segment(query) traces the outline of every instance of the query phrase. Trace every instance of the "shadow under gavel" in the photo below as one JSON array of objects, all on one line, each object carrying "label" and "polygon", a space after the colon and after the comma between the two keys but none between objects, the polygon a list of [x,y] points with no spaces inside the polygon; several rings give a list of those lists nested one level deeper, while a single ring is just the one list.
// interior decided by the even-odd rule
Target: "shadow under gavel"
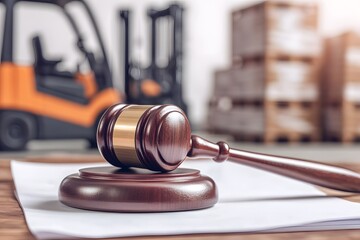
[{"label": "shadow under gavel", "polygon": [[[131,105],[119,104],[111,107],[105,112],[98,126],[97,137],[98,148],[103,157],[112,165],[122,169],[121,173],[115,174],[113,169],[100,169],[80,170],[80,175],[65,179],[61,186],[59,195],[61,201],[67,205],[94,210],[139,212],[188,210],[209,207],[215,204],[217,200],[217,195],[214,182],[210,178],[202,176],[192,170],[176,170],[186,158],[211,158],[217,162],[229,161],[253,167],[324,187],[347,192],[360,192],[360,174],[343,168],[312,161],[268,155],[245,151],[230,148],[228,144],[224,142],[212,143],[198,136],[192,135],[189,122],[183,111],[176,106],[168,105],[149,106],[143,105]],[[123,206],[107,204],[102,207],[93,207],[101,201],[107,202],[108,195],[103,192],[108,187],[107,182],[100,182],[101,179],[113,180],[118,183],[118,187],[122,192],[131,192],[129,185],[138,192],[150,188],[154,178],[159,182],[152,189],[160,186],[159,180],[162,184],[161,191],[173,188],[167,184],[182,179],[184,176],[183,184],[203,184],[207,190],[197,194],[193,193],[190,197],[194,202],[198,201],[199,205],[186,205],[186,199],[190,196],[176,188],[171,190],[188,197],[180,200],[171,196],[166,201],[178,200],[179,204],[162,204],[163,198],[151,197],[143,200],[136,197],[133,202],[119,198]],[[98,186],[99,191],[106,194],[102,197],[85,195],[81,193],[81,188],[90,186]],[[125,170],[132,167],[152,170],[144,172],[139,170],[128,172]],[[189,176],[193,177],[192,181],[188,182]],[[152,195],[153,191],[146,194]],[[141,204],[135,204],[137,200]],[[121,178],[122,182],[116,180]],[[124,200],[128,205],[124,204]]]}]

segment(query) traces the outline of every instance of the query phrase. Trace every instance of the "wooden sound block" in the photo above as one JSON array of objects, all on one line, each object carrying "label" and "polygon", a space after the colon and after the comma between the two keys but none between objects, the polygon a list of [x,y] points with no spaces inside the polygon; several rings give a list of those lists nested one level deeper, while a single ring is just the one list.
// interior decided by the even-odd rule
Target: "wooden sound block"
[{"label": "wooden sound block", "polygon": [[78,174],[73,174],[68,176],[62,181],[59,191],[59,198],[61,202],[69,206],[83,209],[114,212],[159,212],[191,210],[207,208],[213,206],[217,201],[217,192],[215,182],[210,178],[200,174],[199,170],[180,168],[171,172],[165,173],[154,172],[149,170],[136,168],[122,169],[114,167],[95,167],[81,169]]}]

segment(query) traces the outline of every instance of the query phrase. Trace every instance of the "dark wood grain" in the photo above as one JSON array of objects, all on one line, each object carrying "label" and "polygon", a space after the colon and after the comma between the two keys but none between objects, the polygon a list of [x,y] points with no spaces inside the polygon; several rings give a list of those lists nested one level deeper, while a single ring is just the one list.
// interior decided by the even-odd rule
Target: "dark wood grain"
[{"label": "dark wood grain", "polygon": [[[165,239],[168,240],[216,240],[220,239],[229,240],[284,240],[291,239],[314,240],[321,240],[325,239],[332,240],[336,240],[340,239],[345,240],[355,240],[360,239],[360,230],[334,230],[332,231],[302,232],[288,233],[261,233],[253,234],[249,233],[245,234],[238,233],[216,234],[198,234],[174,236],[159,236],[137,237],[115,238],[107,238],[107,240],[122,239],[147,240]],[[13,240],[31,240],[35,239],[29,231],[25,222],[23,214],[17,202],[14,197],[14,189],[10,169],[10,160],[0,160],[0,239]],[[66,162],[79,163],[100,162],[104,161],[98,156],[89,156],[70,158],[68,156],[48,157],[25,159],[24,161],[54,163],[62,163]],[[354,170],[360,173],[360,164],[342,164],[341,166],[349,168]]]},{"label": "dark wood grain", "polygon": [[[110,167],[97,167],[81,169],[79,174],[77,173],[67,176],[61,183],[59,191],[59,200],[66,205],[77,208],[92,210],[116,212],[162,212],[177,211],[194,210],[206,208],[213,206],[218,200],[215,182],[210,178],[201,174],[198,170],[179,168],[174,171],[167,173],[161,173],[139,168],[122,169]],[[85,191],[91,187],[91,192]]]},{"label": "dark wood grain", "polygon": [[279,156],[269,155],[246,151],[231,149],[225,142],[220,142],[216,144],[208,141],[197,136],[192,136],[192,148],[188,155],[190,157],[211,157],[216,161],[223,161],[227,160],[252,167],[271,172],[316,185],[342,191],[360,193],[360,174],[347,169],[331,165],[318,162]]},{"label": "dark wood grain", "polygon": [[144,130],[142,134],[137,136],[137,139],[141,141],[142,151],[144,157],[143,162],[146,163],[148,169],[159,171],[170,171],[176,169],[183,161],[185,159],[190,148],[190,141],[191,131],[189,122],[183,111],[179,107],[168,105],[164,105],[151,112],[143,126]]},{"label": "dark wood grain", "polygon": [[115,104],[107,109],[104,113],[99,122],[97,130],[97,136],[96,136],[98,148],[101,155],[110,163],[115,166],[120,167],[124,167],[121,162],[116,160],[116,155],[113,150],[113,146],[112,139],[115,122],[118,117],[121,113],[126,107],[128,105],[120,104]]}]

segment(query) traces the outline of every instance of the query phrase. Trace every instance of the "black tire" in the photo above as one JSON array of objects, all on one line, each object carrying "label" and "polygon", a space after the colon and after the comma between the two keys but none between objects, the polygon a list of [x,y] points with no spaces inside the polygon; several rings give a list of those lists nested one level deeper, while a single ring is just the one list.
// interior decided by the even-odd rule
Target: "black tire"
[{"label": "black tire", "polygon": [[0,113],[0,150],[14,151],[19,150],[24,150],[28,141],[35,137],[34,136],[36,131],[36,127],[34,118],[30,115],[25,113],[17,112],[13,112],[8,111]]}]

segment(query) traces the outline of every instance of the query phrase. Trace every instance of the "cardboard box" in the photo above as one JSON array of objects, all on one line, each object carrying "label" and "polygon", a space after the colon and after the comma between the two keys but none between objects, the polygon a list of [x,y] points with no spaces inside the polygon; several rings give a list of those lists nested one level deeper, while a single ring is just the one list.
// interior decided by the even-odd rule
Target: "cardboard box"
[{"label": "cardboard box", "polygon": [[296,59],[290,60],[266,58],[267,59],[258,59],[255,61],[248,61],[241,67],[234,67],[227,70],[218,71],[215,73],[214,96],[219,98],[226,97],[240,101],[286,101],[318,101],[320,95],[319,82],[320,84],[319,67],[319,62],[315,59]]},{"label": "cardboard box", "polygon": [[232,13],[232,58],[235,65],[241,63],[242,59],[250,58],[267,55],[268,56],[289,55],[315,57],[321,55],[321,40],[318,33],[318,9],[317,5],[308,3],[296,3],[289,1],[267,1],[237,10]]}]

